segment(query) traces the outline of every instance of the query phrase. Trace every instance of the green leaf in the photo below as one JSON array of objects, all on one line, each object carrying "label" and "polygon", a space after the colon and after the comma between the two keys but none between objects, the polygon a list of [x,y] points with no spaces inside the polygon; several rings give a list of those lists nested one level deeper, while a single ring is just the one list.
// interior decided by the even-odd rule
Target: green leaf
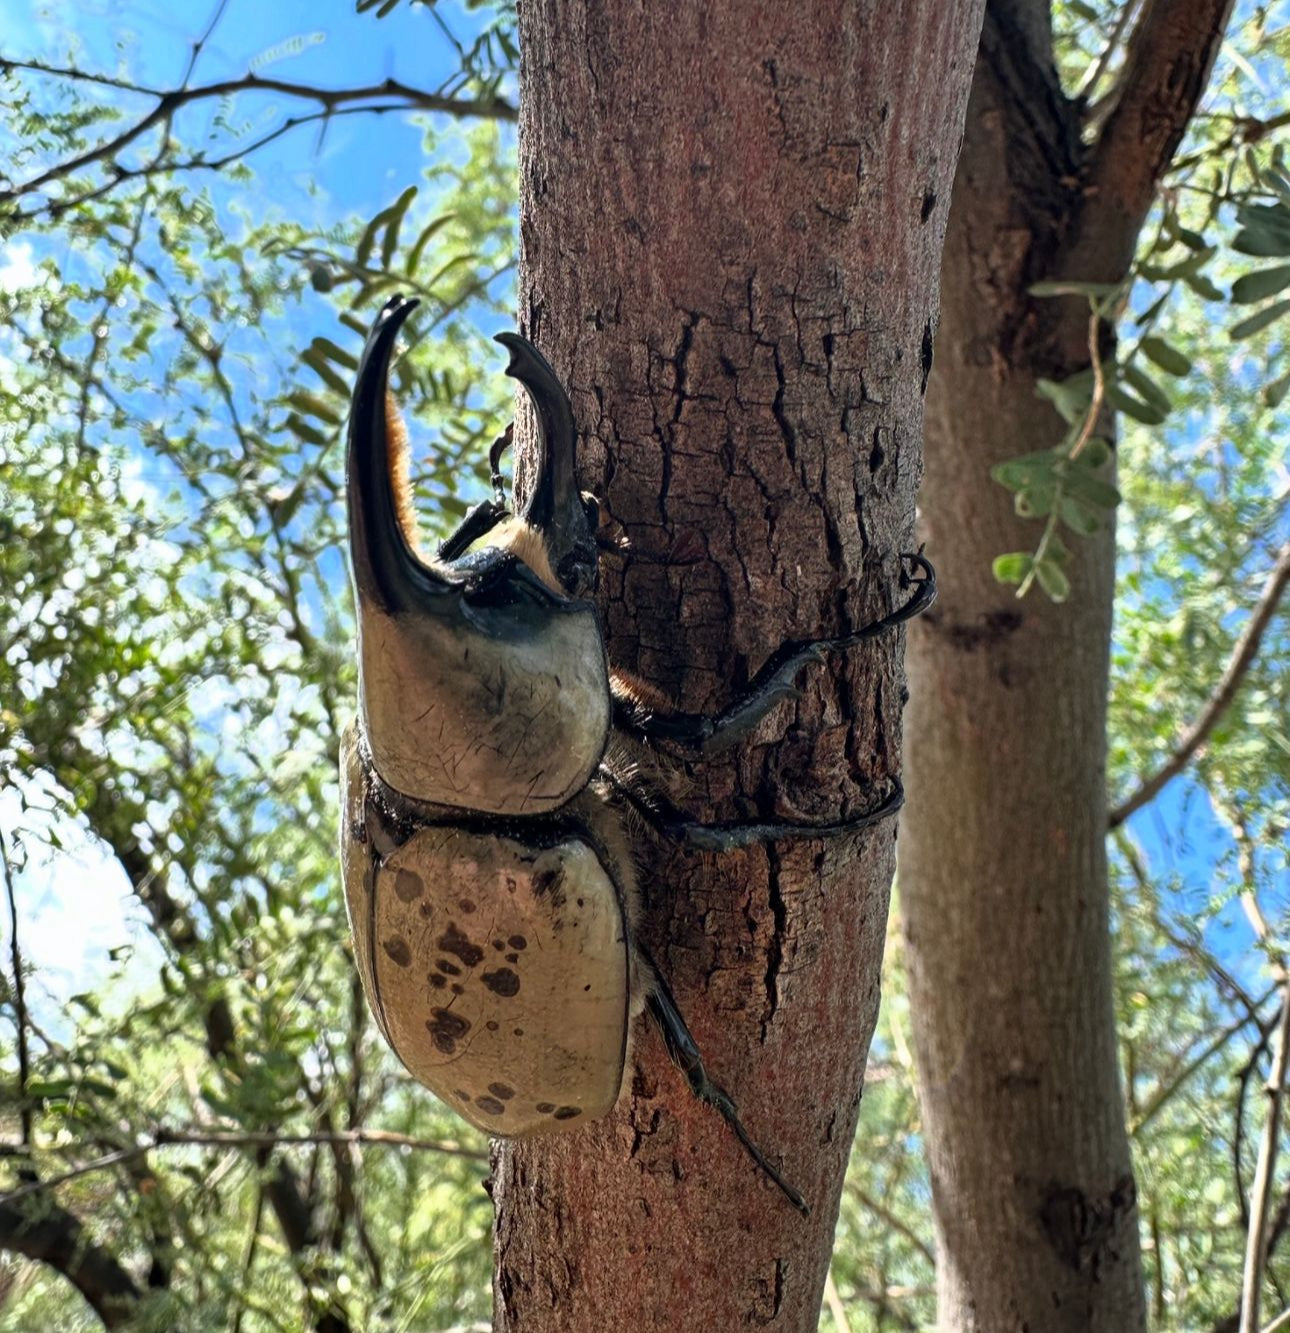
[{"label": "green leaf", "polygon": [[1163,423],[1167,414],[1158,407],[1138,400],[1117,383],[1112,383],[1107,385],[1106,394],[1107,402],[1117,410],[1146,425],[1155,426]]},{"label": "green leaf", "polygon": [[301,356],[302,361],[319,376],[331,388],[340,394],[348,396],[349,387],[344,378],[337,373],[317,346],[312,344]]},{"label": "green leaf", "polygon": [[1095,476],[1087,469],[1076,465],[1065,474],[1065,491],[1092,508],[1111,511],[1120,503],[1120,494],[1114,486]]},{"label": "green leaf", "polygon": [[1087,442],[1076,463],[1080,466],[1091,469],[1096,469],[1102,467],[1112,458],[1114,451],[1109,441],[1099,436],[1092,436]]},{"label": "green leaf", "polygon": [[382,263],[384,268],[389,268],[397,249],[399,233],[404,219],[418,189],[415,184],[406,188],[390,210],[382,245]]},{"label": "green leaf", "polygon": [[1172,409],[1172,402],[1161,386],[1154,381],[1136,364],[1130,363],[1120,367],[1121,375],[1141,396],[1145,401],[1166,414]]},{"label": "green leaf", "polygon": [[1194,292],[1203,299],[1210,301],[1220,301],[1225,299],[1223,291],[1204,275],[1188,275],[1183,279]]},{"label": "green leaf", "polygon": [[330,360],[352,371],[358,371],[358,359],[353,354],[342,348],[328,338],[320,336],[315,338],[311,344],[311,349],[316,348]]},{"label": "green leaf", "polygon": [[1054,560],[1042,559],[1035,563],[1034,570],[1037,581],[1051,600],[1057,603],[1065,602],[1070,595],[1070,582],[1064,571]]},{"label": "green leaf", "polygon": [[414,245],[409,255],[405,271],[410,277],[416,273],[427,245],[442,228],[455,219],[456,213],[449,212],[441,215],[428,224],[423,230]]},{"label": "green leaf", "polygon": [[1063,381],[1056,381],[1040,378],[1035,382],[1038,395],[1051,401],[1058,412],[1069,425],[1083,419],[1092,399],[1093,375],[1091,369],[1070,377]]},{"label": "green leaf", "polygon": [[287,402],[300,412],[306,413],[334,426],[342,425],[342,416],[328,401],[306,390],[297,390],[288,395]]},{"label": "green leaf", "polygon": [[1290,388],[1290,372],[1286,372],[1263,388],[1264,401],[1268,407],[1273,408],[1280,406]]},{"label": "green leaf", "polygon": [[992,567],[994,576],[997,582],[1014,585],[1020,584],[1030,572],[1034,563],[1032,554],[1024,552],[1014,552],[998,556],[994,559]]},{"label": "green leaf", "polygon": [[1244,339],[1261,331],[1290,311],[1290,297],[1276,302],[1233,326],[1228,335],[1234,340]]},{"label": "green leaf", "polygon": [[1186,355],[1161,338],[1153,336],[1144,337],[1140,345],[1143,353],[1160,369],[1174,376],[1185,376],[1192,370],[1192,362]]},{"label": "green leaf", "polygon": [[1259,301],[1280,291],[1290,285],[1290,265],[1281,265],[1243,275],[1232,284],[1232,300],[1237,303],[1246,304]]},{"label": "green leaf", "polygon": [[1070,528],[1080,536],[1089,536],[1099,530],[1103,521],[1096,511],[1070,497],[1065,497],[1059,502],[1058,509],[1059,518]]},{"label": "green leaf", "polygon": [[1196,251],[1169,265],[1140,264],[1139,271],[1141,275],[1151,281],[1169,281],[1179,279],[1185,280],[1196,277],[1217,251],[1215,246],[1205,246],[1202,250]]},{"label": "green leaf", "polygon": [[1053,450],[1044,450],[1003,461],[991,469],[992,478],[1009,489],[1017,490],[1041,481],[1054,478],[1054,469],[1059,457]]}]

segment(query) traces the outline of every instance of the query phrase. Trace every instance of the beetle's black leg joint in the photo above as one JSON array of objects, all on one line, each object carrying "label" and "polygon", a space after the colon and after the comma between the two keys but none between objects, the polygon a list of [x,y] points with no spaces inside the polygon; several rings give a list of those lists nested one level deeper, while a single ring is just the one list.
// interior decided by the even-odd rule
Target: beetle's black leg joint
[{"label": "beetle's black leg joint", "polygon": [[921,553],[903,555],[921,576],[912,580],[914,591],[908,599],[892,613],[846,635],[829,639],[787,641],[775,651],[736,700],[715,716],[687,713],[661,713],[629,698],[614,696],[613,719],[615,727],[641,740],[670,742],[706,755],[717,753],[742,738],[776,705],[799,694],[793,683],[803,667],[822,661],[826,652],[844,650],[884,633],[925,611],[936,598],[935,570]]},{"label": "beetle's black leg joint", "polygon": [[717,1111],[730,1127],[755,1163],[804,1217],[810,1215],[810,1208],[801,1195],[768,1160],[742,1124],[734,1101],[726,1090],[713,1080],[707,1072],[702,1056],[667,984],[645,952],[640,951],[653,972],[652,986],[647,999],[648,1009],[662,1036],[670,1057],[685,1076],[694,1095]]},{"label": "beetle's black leg joint", "polygon": [[504,503],[497,500],[484,500],[472,507],[451,534],[438,545],[438,554],[441,560],[453,561],[463,554],[477,541],[484,537],[511,515]]},{"label": "beetle's black leg joint", "polygon": [[602,766],[601,771],[618,795],[654,830],[670,840],[699,851],[727,852],[766,842],[823,839],[845,836],[867,829],[897,813],[904,804],[904,789],[899,780],[893,777],[888,795],[875,807],[855,815],[820,823],[772,818],[705,823],[695,819],[679,807],[663,792],[637,774],[627,779]]}]

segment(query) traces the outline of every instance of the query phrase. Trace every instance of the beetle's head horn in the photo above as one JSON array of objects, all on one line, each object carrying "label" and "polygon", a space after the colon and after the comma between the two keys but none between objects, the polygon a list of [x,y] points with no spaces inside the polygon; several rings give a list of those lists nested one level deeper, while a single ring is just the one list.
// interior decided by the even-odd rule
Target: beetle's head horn
[{"label": "beetle's head horn", "polygon": [[533,344],[517,333],[505,332],[495,337],[511,354],[506,373],[523,384],[533,404],[538,426],[538,468],[521,516],[542,533],[552,569],[565,591],[573,597],[588,596],[594,591],[597,579],[598,557],[595,539],[594,503],[585,499],[578,489],[576,470],[576,433],[570,401],[554,370]]},{"label": "beetle's head horn", "polygon": [[443,578],[417,556],[415,522],[407,489],[407,436],[388,392],[389,368],[400,329],[419,301],[395,296],[382,308],[368,337],[358,369],[350,417],[347,458],[347,497],[352,568],[358,596],[393,614],[422,606],[446,590]]}]

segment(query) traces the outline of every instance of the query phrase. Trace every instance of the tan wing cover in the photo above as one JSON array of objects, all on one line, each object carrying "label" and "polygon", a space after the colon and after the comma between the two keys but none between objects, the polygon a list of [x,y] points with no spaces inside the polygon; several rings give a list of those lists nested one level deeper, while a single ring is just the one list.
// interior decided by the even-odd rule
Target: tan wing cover
[{"label": "tan wing cover", "polygon": [[576,838],[536,852],[510,839],[483,836],[448,827],[424,828],[386,859],[374,875],[374,896],[368,897],[370,853],[354,835],[357,764],[350,764],[344,860],[347,898],[360,974],[381,1029],[410,1072],[469,1121],[490,1134],[509,1136],[551,1133],[606,1114],[616,1101],[622,1082],[629,1016],[629,959],[621,911],[612,881],[591,848]]}]

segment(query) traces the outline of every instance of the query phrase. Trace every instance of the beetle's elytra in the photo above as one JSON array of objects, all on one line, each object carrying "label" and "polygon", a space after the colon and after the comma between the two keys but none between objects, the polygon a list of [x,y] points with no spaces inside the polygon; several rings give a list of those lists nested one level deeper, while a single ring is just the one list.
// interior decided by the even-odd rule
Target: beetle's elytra
[{"label": "beetle's elytra", "polygon": [[609,1113],[626,1080],[632,1019],[646,1008],[695,1093],[723,1116],[756,1164],[804,1214],[808,1205],[749,1136],[728,1093],[710,1075],[669,989],[638,938],[640,907],[623,814],[631,809],[660,835],[712,852],[786,838],[826,838],[860,830],[896,812],[904,798],[899,782],[868,812],[822,825],[772,819],[706,824],[690,818],[644,775],[639,756],[658,744],[702,757],[737,740],[792,690],[804,665],[893,628],[928,607],[935,595],[934,571],[922,556],[906,556],[920,576],[894,612],[839,639],[785,642],[724,712],[712,717],[661,708],[608,663],[594,597],[597,581],[596,502],[577,490],[575,421],[567,396],[546,359],[518,333],[499,336],[536,410],[540,458],[524,508],[512,515],[496,475],[503,440],[493,450],[496,497],[473,508],[432,559],[419,553],[408,489],[408,441],[386,385],[398,330],[417,303],[396,297],[379,314],[360,361],[350,422],[347,473],[351,563],[358,609],[361,706],[342,748],[342,868],[357,965],[380,1030],[410,1072],[473,1125],[503,1137],[557,1132]]}]

